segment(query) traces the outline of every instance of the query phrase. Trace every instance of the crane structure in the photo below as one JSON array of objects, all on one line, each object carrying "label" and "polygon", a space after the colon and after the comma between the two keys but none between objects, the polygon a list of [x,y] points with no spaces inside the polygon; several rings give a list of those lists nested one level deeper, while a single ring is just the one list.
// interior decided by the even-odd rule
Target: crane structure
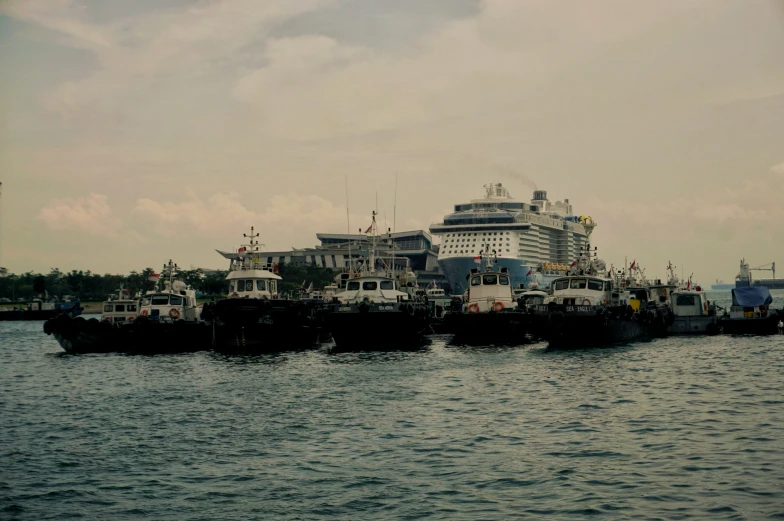
[{"label": "crane structure", "polygon": [[772,277],[775,281],[776,278],[775,273],[775,267],[776,263],[775,262],[771,262],[754,268],[749,268],[750,270],[759,271],[771,271],[772,273]]}]

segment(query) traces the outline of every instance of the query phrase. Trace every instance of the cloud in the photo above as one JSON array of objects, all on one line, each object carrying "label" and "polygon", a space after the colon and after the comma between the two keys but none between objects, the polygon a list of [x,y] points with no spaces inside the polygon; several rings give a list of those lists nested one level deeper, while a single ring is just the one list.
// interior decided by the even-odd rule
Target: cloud
[{"label": "cloud", "polygon": [[784,162],[781,162],[771,168],[771,172],[779,175],[784,176]]},{"label": "cloud", "polygon": [[52,230],[58,231],[71,230],[77,230],[91,235],[109,237],[116,237],[122,224],[120,220],[114,216],[106,195],[92,193],[86,197],[61,199],[54,199],[40,210],[36,218],[42,221]]},{"label": "cloud", "polygon": [[[179,201],[161,201],[148,198],[139,199],[133,211],[147,222],[160,224],[153,229],[164,234],[174,234],[180,231],[197,232],[204,234],[221,235],[239,240],[251,225],[261,232],[261,242],[279,248],[287,248],[293,246],[311,246],[316,231],[342,233],[346,228],[346,210],[319,196],[293,193],[274,195],[266,200],[258,197],[247,198],[236,192],[220,192],[203,199],[190,192],[188,199]],[[371,218],[352,215],[352,223],[358,227]],[[263,211],[254,211],[247,207],[251,205],[263,205]]]}]

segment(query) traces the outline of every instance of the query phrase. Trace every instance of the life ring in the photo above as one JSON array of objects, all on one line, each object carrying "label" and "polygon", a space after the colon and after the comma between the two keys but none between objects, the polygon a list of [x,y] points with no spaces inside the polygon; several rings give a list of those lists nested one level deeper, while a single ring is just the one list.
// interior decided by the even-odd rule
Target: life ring
[{"label": "life ring", "polygon": [[136,318],[133,316],[131,316],[127,318],[127,322],[130,322],[134,320]]},{"label": "life ring", "polygon": [[493,306],[493,310],[497,312],[499,312],[503,310],[504,308],[504,304],[501,302],[495,302]]},{"label": "life ring", "polygon": [[470,303],[468,307],[468,312],[472,313],[476,313],[479,312],[479,307],[477,303]]},{"label": "life ring", "polygon": [[584,306],[590,306],[591,304],[590,300],[588,299],[583,299],[582,304]]},{"label": "life ring", "polygon": [[180,317],[180,311],[176,308],[171,308],[169,312],[169,316],[174,319],[176,319]]},{"label": "life ring", "polygon": [[149,312],[149,310],[145,309],[143,309],[140,314],[142,316],[148,316]]}]

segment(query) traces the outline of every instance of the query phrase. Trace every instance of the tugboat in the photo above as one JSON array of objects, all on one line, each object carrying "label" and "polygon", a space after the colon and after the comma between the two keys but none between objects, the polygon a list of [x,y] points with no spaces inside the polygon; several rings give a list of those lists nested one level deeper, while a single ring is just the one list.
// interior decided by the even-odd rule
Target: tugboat
[{"label": "tugboat", "polygon": [[479,341],[493,343],[497,342],[510,343],[518,343],[525,340],[527,322],[525,314],[521,313],[514,297],[508,270],[505,266],[497,270],[497,253],[495,249],[491,250],[486,244],[475,259],[483,268],[473,268],[467,276],[468,284],[464,304],[461,309],[448,312],[444,319],[446,330],[455,333],[454,343],[458,343]]},{"label": "tugboat", "polygon": [[129,290],[121,287],[117,291],[116,295],[110,296],[109,300],[104,302],[101,320],[114,324],[118,324],[132,321],[138,316],[139,298],[131,298]]},{"label": "tugboat", "polygon": [[727,334],[756,334],[761,335],[774,334],[778,332],[778,325],[783,317],[775,309],[771,309],[772,297],[767,287],[761,286],[748,286],[732,288],[732,304],[729,311],[720,318],[719,325],[722,331]]},{"label": "tugboat", "polygon": [[668,262],[668,280],[663,284],[659,279],[649,286],[649,291],[652,301],[670,308],[673,316],[672,323],[667,326],[667,334],[703,334],[714,335],[720,332],[715,304],[710,303],[702,287],[693,285],[690,277],[684,288],[675,272],[675,266]]},{"label": "tugboat", "polygon": [[173,322],[177,321],[198,322],[201,318],[202,306],[198,304],[195,290],[180,280],[174,279],[179,268],[171,260],[165,265],[162,273],[168,275],[168,280],[163,281],[163,288],[159,289],[157,283],[153,290],[148,292],[142,297],[139,318],[146,318],[154,322]]},{"label": "tugboat", "polygon": [[121,352],[141,354],[154,354],[192,352],[211,348],[210,327],[199,319],[200,310],[195,298],[195,291],[177,278],[177,265],[170,261],[164,268],[160,277],[164,278],[163,289],[159,290],[157,286],[142,297],[138,316],[129,309],[138,305],[138,300],[127,298],[127,291],[120,289],[117,300],[110,300],[104,303],[104,314],[101,320],[78,317],[73,319],[66,315],[61,315],[44,323],[44,332],[54,337],[65,351],[71,354]]},{"label": "tugboat", "polygon": [[212,345],[218,350],[236,350],[248,352],[268,352],[315,347],[319,342],[322,331],[323,300],[313,299],[296,299],[280,298],[279,293],[282,278],[278,275],[279,267],[274,263],[262,262],[258,239],[259,235],[252,226],[250,233],[242,235],[249,240],[235,252],[225,254],[230,260],[229,272],[226,278],[229,284],[228,298],[206,304],[201,316],[212,324]]},{"label": "tugboat", "polygon": [[596,249],[592,252],[589,244],[572,265],[568,276],[554,280],[552,284],[553,293],[537,309],[536,313],[543,320],[542,334],[551,349],[588,347],[635,341],[665,335],[667,316],[663,309],[649,305],[646,290],[638,290],[633,294],[625,289],[625,276],[615,277],[611,270],[608,274],[605,262],[596,257]]},{"label": "tugboat", "polygon": [[[428,328],[430,319],[429,310],[423,301],[415,298],[416,285],[406,257],[376,257],[376,213],[374,210],[371,223],[372,242],[368,257],[362,261],[358,270],[349,269],[344,291],[334,296],[326,320],[337,350],[385,348],[406,349],[419,347]],[[404,262],[404,268],[399,272],[397,262]],[[406,291],[401,291],[401,284]]]}]

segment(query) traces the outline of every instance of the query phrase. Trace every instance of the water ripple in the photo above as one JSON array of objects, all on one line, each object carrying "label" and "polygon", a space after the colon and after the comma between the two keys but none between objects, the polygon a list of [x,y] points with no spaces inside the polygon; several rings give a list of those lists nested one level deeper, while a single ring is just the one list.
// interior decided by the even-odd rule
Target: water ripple
[{"label": "water ripple", "polygon": [[539,343],[511,348],[452,346],[438,336],[424,349],[404,352],[332,353],[327,349],[242,357],[207,353],[146,357],[119,355],[63,356],[55,343],[40,332],[40,323],[0,324],[0,410],[0,517],[7,519],[362,519],[586,519],[784,519],[784,412],[784,337],[672,338],[614,348],[552,353]]}]

